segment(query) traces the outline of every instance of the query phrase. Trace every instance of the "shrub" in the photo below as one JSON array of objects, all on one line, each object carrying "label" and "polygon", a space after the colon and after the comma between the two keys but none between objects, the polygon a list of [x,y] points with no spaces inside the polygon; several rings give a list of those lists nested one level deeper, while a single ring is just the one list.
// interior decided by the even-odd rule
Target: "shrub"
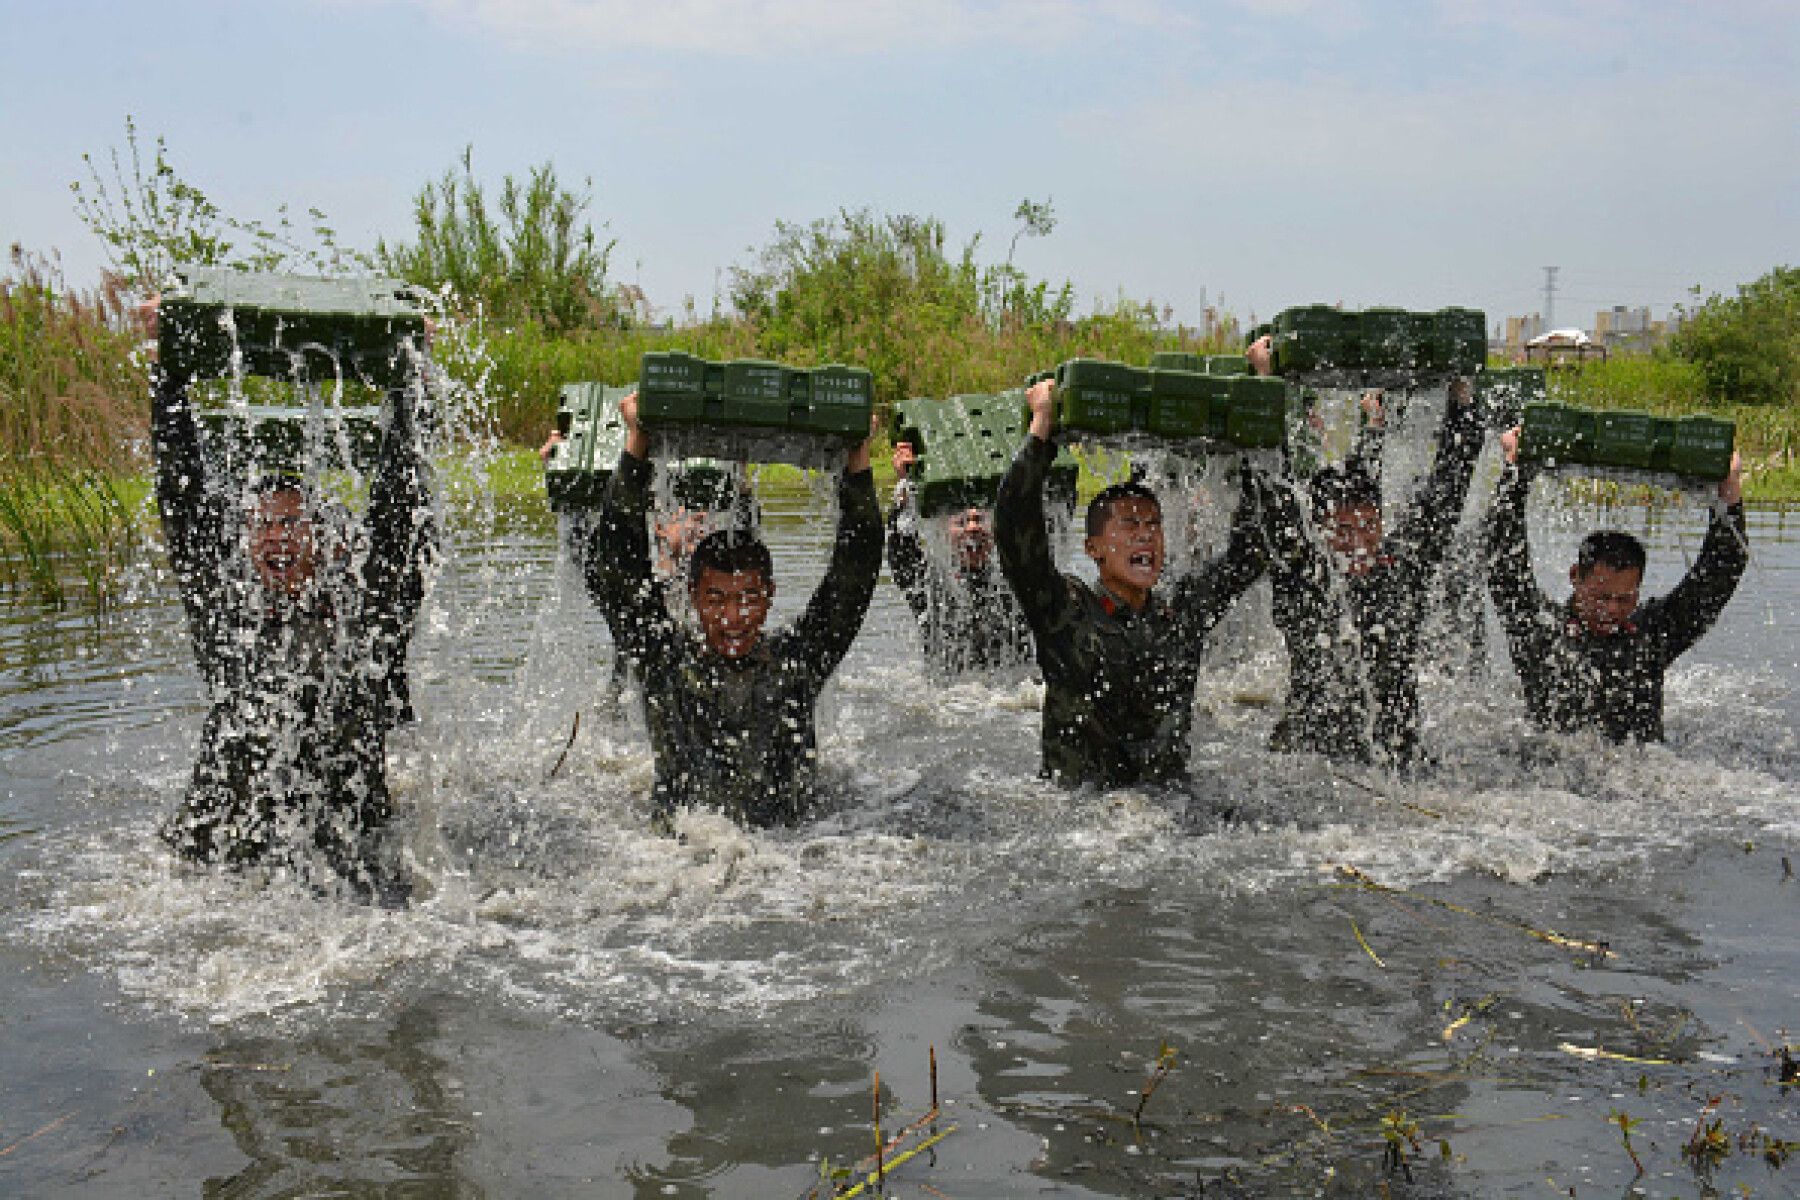
[{"label": "shrub", "polygon": [[1800,268],[1781,266],[1751,283],[1739,286],[1736,296],[1713,295],[1693,310],[1683,312],[1683,325],[1671,341],[1676,352],[1703,370],[1710,390],[1719,398],[1732,403],[1789,403],[1800,394]]},{"label": "shrub", "polygon": [[415,207],[416,243],[378,244],[377,257],[386,270],[435,291],[448,291],[456,308],[506,323],[532,322],[557,332],[626,326],[629,316],[618,294],[607,286],[606,273],[613,241],[601,242],[584,217],[590,198],[562,187],[550,162],[534,168],[523,184],[508,174],[502,183],[496,213],[490,212],[487,195],[472,171],[472,150],[465,149],[460,165],[417,193]]}]

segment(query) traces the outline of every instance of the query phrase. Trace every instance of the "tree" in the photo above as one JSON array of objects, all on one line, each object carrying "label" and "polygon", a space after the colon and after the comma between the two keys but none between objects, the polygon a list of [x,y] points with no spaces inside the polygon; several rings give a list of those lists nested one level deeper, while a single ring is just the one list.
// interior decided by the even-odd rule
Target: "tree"
[{"label": "tree", "polygon": [[1788,403],[1800,398],[1800,269],[1780,265],[1750,284],[1740,285],[1735,296],[1712,295],[1692,310],[1682,309],[1683,324],[1672,340],[1673,351],[1702,368],[1710,393],[1732,403]]},{"label": "tree", "polygon": [[384,268],[415,284],[453,293],[453,302],[481,308],[488,317],[505,322],[535,322],[555,331],[627,326],[629,309],[605,279],[614,240],[602,242],[585,218],[590,196],[563,187],[549,161],[532,169],[523,183],[508,174],[502,183],[496,212],[490,212],[487,194],[472,172],[472,147],[465,149],[459,166],[419,191],[414,206],[417,241],[411,245],[378,243],[377,256]]}]

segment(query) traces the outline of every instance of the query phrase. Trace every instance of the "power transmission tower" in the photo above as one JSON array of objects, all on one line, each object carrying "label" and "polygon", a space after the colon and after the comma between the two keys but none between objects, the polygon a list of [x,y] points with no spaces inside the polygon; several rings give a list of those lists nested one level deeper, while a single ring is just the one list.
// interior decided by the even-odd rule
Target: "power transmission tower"
[{"label": "power transmission tower", "polygon": [[1552,266],[1545,266],[1545,272],[1543,317],[1544,323],[1544,331],[1548,332],[1555,328],[1554,315],[1554,296],[1556,289],[1556,276],[1560,267]]}]

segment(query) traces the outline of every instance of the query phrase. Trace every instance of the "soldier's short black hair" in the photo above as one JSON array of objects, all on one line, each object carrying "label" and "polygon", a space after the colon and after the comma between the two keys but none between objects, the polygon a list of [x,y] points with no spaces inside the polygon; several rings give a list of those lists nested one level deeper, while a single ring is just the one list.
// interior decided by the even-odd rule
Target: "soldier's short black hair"
[{"label": "soldier's short black hair", "polygon": [[1635,571],[1642,575],[1647,562],[1647,554],[1644,546],[1636,537],[1621,531],[1603,530],[1590,533],[1579,546],[1575,568],[1578,575],[1585,576],[1595,567],[1603,565],[1615,571]]},{"label": "soldier's short black hair", "polygon": [[1358,467],[1335,465],[1320,470],[1312,478],[1309,485],[1310,496],[1315,520],[1322,521],[1334,510],[1374,507],[1379,509],[1382,497],[1379,483],[1364,470]]},{"label": "soldier's short black hair", "polygon": [[264,475],[258,478],[252,490],[258,499],[281,494],[295,494],[305,500],[311,500],[308,491],[300,477],[291,474],[275,473]]},{"label": "soldier's short black hair", "polygon": [[1159,499],[1149,487],[1137,481],[1133,480],[1108,486],[1095,496],[1088,507],[1085,520],[1085,534],[1089,537],[1097,536],[1102,531],[1114,508],[1120,501],[1133,498],[1149,500],[1161,512]]},{"label": "soldier's short black hair", "polygon": [[754,531],[729,529],[713,532],[700,541],[691,554],[688,564],[688,581],[690,589],[697,586],[704,572],[710,570],[728,573],[758,573],[766,583],[773,579],[773,562],[769,550]]}]

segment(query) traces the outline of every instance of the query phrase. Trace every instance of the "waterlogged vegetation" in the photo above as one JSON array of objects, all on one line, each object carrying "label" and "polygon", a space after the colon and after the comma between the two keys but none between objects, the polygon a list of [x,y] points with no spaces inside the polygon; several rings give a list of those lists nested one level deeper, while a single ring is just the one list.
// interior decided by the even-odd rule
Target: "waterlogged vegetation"
[{"label": "waterlogged vegetation", "polygon": [[68,288],[55,261],[12,247],[9,274],[0,280],[0,588],[23,591],[59,604],[75,580],[98,605],[110,599],[112,582],[134,548],[139,532],[147,416],[145,376],[126,328],[124,292],[114,283],[85,294]]},{"label": "waterlogged vegetation", "polygon": [[[0,587],[60,604],[71,581],[102,602],[145,524],[147,367],[138,348],[132,309],[177,262],[328,274],[389,271],[433,291],[454,334],[438,340],[437,359],[452,381],[485,395],[492,434],[515,447],[536,447],[550,427],[563,382],[632,379],[644,351],[676,349],[711,358],[764,357],[803,366],[845,361],[872,370],[880,408],[911,396],[999,390],[1074,355],[1143,362],[1156,349],[1231,351],[1242,339],[1229,315],[1204,335],[1170,324],[1168,311],[1123,296],[1079,314],[1072,285],[1031,277],[1013,264],[1021,240],[1053,236],[1057,222],[1051,202],[1023,199],[1011,215],[1004,258],[987,254],[979,233],[958,244],[940,219],[859,208],[804,222],[778,222],[767,244],[729,272],[729,289],[703,312],[690,297],[673,318],[655,311],[642,293],[607,276],[614,243],[590,222],[591,192],[566,187],[548,162],[491,190],[477,177],[472,150],[415,196],[413,230],[366,253],[345,246],[317,209],[297,224],[285,208],[266,221],[229,215],[177,171],[161,138],[147,145],[128,119],[124,147],[87,160],[87,176],[73,185],[75,207],[106,250],[109,267],[100,285],[87,293],[69,286],[52,259],[14,247],[0,306]],[[1751,503],[1800,502],[1800,468],[1793,457],[1800,420],[1800,270],[1780,267],[1728,297],[1696,298],[1680,337],[1651,356],[1621,357],[1556,374],[1556,390],[1575,403],[1648,409],[1657,413],[1715,412],[1737,421]],[[532,492],[531,460],[518,454],[502,480],[508,491]]]}]

